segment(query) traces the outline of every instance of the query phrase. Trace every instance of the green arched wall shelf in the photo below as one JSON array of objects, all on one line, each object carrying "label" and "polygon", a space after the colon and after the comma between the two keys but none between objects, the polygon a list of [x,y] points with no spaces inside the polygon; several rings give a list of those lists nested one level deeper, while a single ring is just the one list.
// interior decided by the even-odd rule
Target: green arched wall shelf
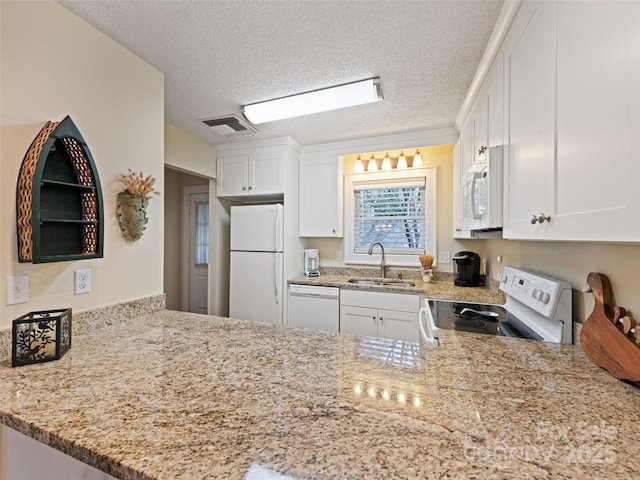
[{"label": "green arched wall shelf", "polygon": [[21,166],[17,188],[17,212],[18,258],[20,262],[44,263],[102,257],[104,222],[102,193],[98,174],[90,150],[71,118],[67,116],[60,122],[47,122],[29,148]]}]

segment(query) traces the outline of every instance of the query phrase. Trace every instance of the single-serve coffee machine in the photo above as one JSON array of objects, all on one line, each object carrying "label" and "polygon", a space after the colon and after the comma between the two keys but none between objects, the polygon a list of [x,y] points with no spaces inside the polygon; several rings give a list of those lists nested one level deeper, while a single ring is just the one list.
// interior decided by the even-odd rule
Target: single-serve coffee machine
[{"label": "single-serve coffee machine", "polygon": [[462,251],[455,254],[453,258],[454,274],[454,285],[466,287],[478,287],[485,278],[480,273],[480,265],[481,261],[480,257],[477,253],[469,251]]},{"label": "single-serve coffee machine", "polygon": [[309,277],[315,277],[319,276],[319,253],[318,249],[305,249],[304,252],[305,257],[304,260],[304,274]]}]

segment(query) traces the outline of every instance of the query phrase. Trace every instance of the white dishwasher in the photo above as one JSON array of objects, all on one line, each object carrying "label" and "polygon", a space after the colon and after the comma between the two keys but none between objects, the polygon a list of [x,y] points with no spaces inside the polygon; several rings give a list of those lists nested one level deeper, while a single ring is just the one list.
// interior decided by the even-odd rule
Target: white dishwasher
[{"label": "white dishwasher", "polygon": [[290,304],[290,325],[298,327],[316,329],[334,332],[339,332],[339,288],[322,286],[291,284],[289,288]]}]

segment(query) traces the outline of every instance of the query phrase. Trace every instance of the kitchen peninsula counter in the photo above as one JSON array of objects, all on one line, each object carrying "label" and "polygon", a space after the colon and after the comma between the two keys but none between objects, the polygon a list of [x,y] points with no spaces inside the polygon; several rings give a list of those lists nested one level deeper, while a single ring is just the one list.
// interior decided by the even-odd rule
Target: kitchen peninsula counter
[{"label": "kitchen peninsula counter", "polygon": [[300,479],[419,479],[436,478],[495,479],[586,478],[633,479],[640,456],[640,393],[635,387],[616,380],[588,360],[579,347],[449,331],[441,331],[444,344],[441,348],[162,310],[76,335],[71,350],[59,361],[13,368],[5,358],[0,365],[0,422],[121,479],[243,479],[254,464]]}]

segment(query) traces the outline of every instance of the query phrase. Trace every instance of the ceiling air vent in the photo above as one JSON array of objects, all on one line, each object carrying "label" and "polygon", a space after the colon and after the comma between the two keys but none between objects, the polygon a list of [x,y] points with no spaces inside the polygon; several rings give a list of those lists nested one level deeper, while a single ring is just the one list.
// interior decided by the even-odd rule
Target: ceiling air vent
[{"label": "ceiling air vent", "polygon": [[208,126],[212,131],[219,135],[226,136],[237,136],[258,133],[258,130],[246,121],[243,120],[235,115],[231,114],[226,116],[203,119],[202,122]]}]

